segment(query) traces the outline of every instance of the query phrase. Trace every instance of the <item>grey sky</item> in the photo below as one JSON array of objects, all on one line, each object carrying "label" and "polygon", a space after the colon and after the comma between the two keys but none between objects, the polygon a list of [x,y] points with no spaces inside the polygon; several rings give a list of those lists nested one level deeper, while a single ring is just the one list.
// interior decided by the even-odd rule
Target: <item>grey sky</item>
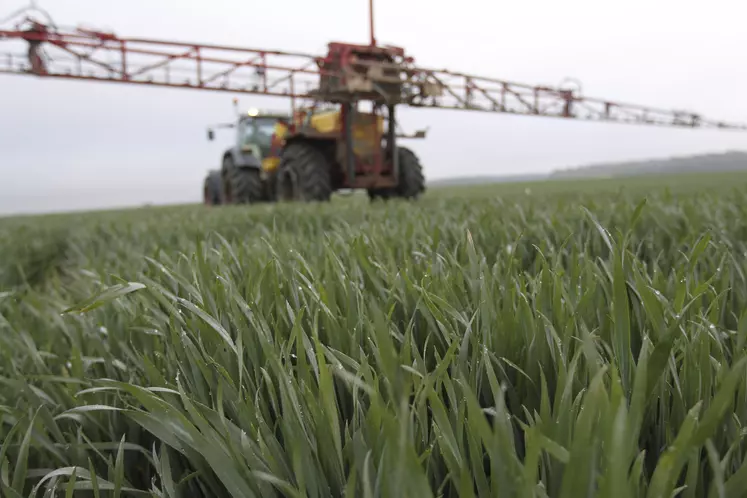
[{"label": "grey sky", "polygon": [[[535,84],[555,85],[568,76],[581,80],[586,95],[666,108],[689,109],[715,119],[747,121],[747,68],[742,62],[742,47],[747,46],[747,34],[742,26],[747,6],[734,0],[629,0],[625,2],[582,0],[515,2],[464,0],[443,2],[421,0],[376,0],[377,41],[404,46],[420,65],[455,70]],[[205,125],[232,120],[232,95],[188,90],[130,87],[126,85],[60,81],[0,75],[0,213],[61,210],[151,203],[199,201],[205,171],[217,167],[222,150],[231,142],[231,131],[219,132],[215,143],[205,140]],[[406,109],[399,116],[406,130],[430,126],[429,139],[411,143],[421,157],[428,179],[467,175],[544,172],[569,165],[747,148],[747,134],[700,130],[694,131],[440,110]],[[61,24],[110,29],[121,35],[323,53],[328,41],[367,41],[367,0],[300,0],[274,1],[130,0],[123,2],[84,0],[42,0],[41,5]],[[287,108],[287,100],[241,96],[242,106]],[[18,1],[0,0],[0,17],[22,5]]]}]

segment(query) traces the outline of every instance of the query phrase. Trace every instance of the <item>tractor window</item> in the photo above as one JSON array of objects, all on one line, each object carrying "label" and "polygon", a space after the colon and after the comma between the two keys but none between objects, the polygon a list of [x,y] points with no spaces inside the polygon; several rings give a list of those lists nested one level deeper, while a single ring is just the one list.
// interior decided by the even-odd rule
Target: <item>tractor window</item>
[{"label": "tractor window", "polygon": [[242,140],[243,144],[254,144],[259,145],[261,149],[269,149],[271,144],[272,136],[275,130],[276,119],[272,118],[251,118],[244,121],[243,134]]}]

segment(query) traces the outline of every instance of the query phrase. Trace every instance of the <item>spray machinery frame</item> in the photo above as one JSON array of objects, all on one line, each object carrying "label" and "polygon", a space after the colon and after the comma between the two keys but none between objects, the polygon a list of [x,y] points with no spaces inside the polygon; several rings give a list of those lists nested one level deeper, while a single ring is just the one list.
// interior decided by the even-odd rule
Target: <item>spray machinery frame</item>
[{"label": "spray machinery frame", "polygon": [[[316,102],[324,102],[339,105],[340,136],[337,143],[336,157],[345,174],[342,188],[388,188],[397,186],[399,175],[397,139],[396,105],[402,102],[403,86],[400,77],[401,66],[397,63],[397,59],[405,59],[403,49],[396,47],[380,47],[373,45],[358,45],[342,43],[330,43],[328,55],[319,62],[320,74],[319,88],[312,93],[315,103],[310,110],[311,116],[315,111]],[[354,125],[361,114],[360,104],[370,103],[371,111],[362,115],[368,118],[361,126],[367,141],[377,145],[386,142],[386,148],[374,146],[369,157],[363,157],[355,153]],[[290,132],[291,137],[314,135],[321,139],[323,135],[304,126],[310,116],[304,109],[299,117],[302,121],[293,123]],[[383,134],[380,128],[381,121],[388,123]],[[425,138],[424,132],[412,138]],[[296,112],[294,118],[300,113]]]},{"label": "spray machinery frame", "polygon": [[[359,102],[346,102],[341,105],[341,117],[344,133],[341,143],[344,144],[344,154],[345,188],[384,188],[397,186],[399,175],[395,113],[395,104],[386,105],[387,111],[386,149],[374,148],[370,161],[370,165],[360,165],[361,159],[353,151],[354,140],[353,135],[353,121],[358,110],[356,106]],[[383,107],[375,104],[372,113],[374,118],[371,122],[371,142],[380,143],[383,139],[379,131],[377,118]],[[371,178],[361,182],[357,182],[357,171],[368,169],[367,174]],[[387,159],[391,160],[391,170],[387,173]]]},{"label": "spray machinery frame", "polygon": [[[422,139],[426,137],[427,130],[421,130],[409,135],[398,132],[396,106],[404,101],[407,92],[402,77],[403,65],[413,60],[405,57],[403,48],[333,42],[328,45],[328,55],[315,61],[319,69],[317,88],[304,96],[304,100],[311,100],[307,106],[296,107],[296,98],[291,98],[292,114],[287,122],[278,112],[265,113],[255,110],[246,115],[236,110],[239,128],[244,120],[255,118],[268,118],[277,120],[285,126],[282,136],[273,133],[271,156],[274,160],[281,155],[280,149],[297,142],[302,142],[323,152],[329,162],[331,190],[348,189],[368,189],[370,193],[392,194],[398,188],[401,176],[399,158],[398,138]],[[423,94],[426,88],[433,90],[432,86],[419,86],[418,93]],[[264,162],[251,160],[251,164],[265,166]],[[271,182],[279,184],[282,179],[269,178]],[[265,171],[271,178],[277,171]],[[213,137],[212,129],[208,129],[209,140]],[[362,111],[361,106],[370,106],[370,110]],[[222,128],[234,125],[217,125]],[[282,177],[282,160],[279,169]]]},{"label": "spray machinery frame", "polygon": [[[293,114],[298,120],[290,123],[284,144],[299,140],[309,141],[334,140],[336,144],[335,156],[344,176],[337,188],[363,189],[396,187],[399,176],[399,169],[397,149],[398,145],[397,139],[403,137],[396,132],[396,116],[394,104],[385,105],[374,103],[371,112],[363,114],[370,118],[357,130],[366,131],[365,141],[378,144],[384,143],[385,147],[372,149],[371,155],[361,156],[354,151],[355,139],[353,130],[356,123],[356,117],[362,115],[358,105],[366,101],[360,99],[347,102],[336,102],[339,106],[340,132],[320,133],[308,125],[308,119],[314,116],[313,108],[308,115],[305,110]],[[386,124],[384,134],[379,128],[380,119]],[[410,138],[425,138],[418,136]]]},{"label": "spray machinery frame", "polygon": [[121,37],[111,32],[57,26],[43,10],[46,23],[24,14],[30,8],[22,9],[7,19],[20,18],[12,29],[0,29],[0,42],[24,41],[29,49],[27,54],[0,52],[0,74],[22,75],[46,78],[102,82],[289,98],[293,110],[297,100],[341,101],[342,96],[309,89],[325,79],[347,82],[349,90],[353,90],[357,81],[363,89],[394,84],[394,90],[373,96],[375,101],[385,97],[390,103],[422,108],[471,111],[599,122],[684,128],[697,128],[747,131],[747,124],[708,119],[693,111],[665,109],[584,96],[579,83],[566,80],[557,86],[534,85],[440,69],[415,67],[413,57],[406,57],[402,48],[377,45],[373,33],[373,4],[370,0],[371,39],[369,46],[332,42],[325,57],[305,53],[145,38]]}]

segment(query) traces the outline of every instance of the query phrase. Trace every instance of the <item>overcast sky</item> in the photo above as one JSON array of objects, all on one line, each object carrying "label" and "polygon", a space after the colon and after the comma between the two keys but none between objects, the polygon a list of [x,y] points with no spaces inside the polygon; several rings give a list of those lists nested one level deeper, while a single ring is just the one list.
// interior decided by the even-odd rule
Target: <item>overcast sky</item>
[{"label": "overcast sky", "polygon": [[[587,95],[658,107],[693,110],[713,119],[747,121],[747,72],[742,51],[747,44],[744,22],[747,6],[735,0],[628,0],[621,2],[590,0],[480,1],[376,0],[377,41],[404,46],[420,65],[455,70],[534,84],[556,85],[568,76],[580,80]],[[220,133],[215,143],[205,140],[205,126],[233,118],[230,94],[0,75],[0,213],[63,210],[110,206],[199,201],[205,171],[218,167],[221,155],[232,139],[231,131]],[[429,139],[410,144],[421,157],[429,180],[458,175],[539,173],[562,167],[598,162],[742,149],[747,149],[747,134],[703,130],[695,131],[441,110],[409,109],[400,112],[400,121],[407,130],[430,126]],[[58,24],[109,29],[124,37],[143,37],[322,53],[330,40],[364,42],[368,41],[367,0],[293,0],[279,1],[129,0],[125,3],[97,0],[41,0]],[[241,96],[243,106],[285,108],[287,100]],[[23,2],[0,0],[0,19]]]}]

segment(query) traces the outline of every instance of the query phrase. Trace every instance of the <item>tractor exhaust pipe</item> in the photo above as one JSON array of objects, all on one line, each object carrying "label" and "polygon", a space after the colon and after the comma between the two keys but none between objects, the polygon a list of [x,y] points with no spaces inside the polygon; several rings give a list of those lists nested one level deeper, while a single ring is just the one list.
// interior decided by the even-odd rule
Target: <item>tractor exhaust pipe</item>
[{"label": "tractor exhaust pipe", "polygon": [[370,46],[376,46],[376,41],[374,31],[374,0],[369,0],[369,7],[370,41]]}]

